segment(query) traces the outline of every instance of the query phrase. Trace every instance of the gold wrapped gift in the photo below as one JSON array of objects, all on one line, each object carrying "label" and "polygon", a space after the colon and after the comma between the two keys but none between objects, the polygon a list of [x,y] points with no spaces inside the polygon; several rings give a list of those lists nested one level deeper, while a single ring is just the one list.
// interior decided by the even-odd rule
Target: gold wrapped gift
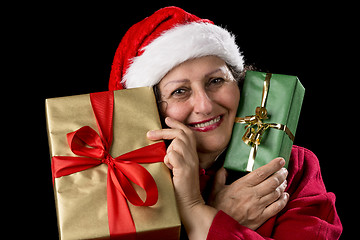
[{"label": "gold wrapped gift", "polygon": [[[108,164],[100,164],[96,166],[64,176],[54,178],[54,190],[58,220],[59,235],[61,239],[105,239],[110,238],[107,191]],[[147,139],[146,134],[148,130],[160,129],[161,125],[152,88],[144,88],[114,91],[113,123],[113,138],[109,154],[114,158],[137,149],[143,148],[157,143]],[[176,203],[170,172],[162,161],[157,163],[141,164],[151,175],[155,181],[158,191],[158,201],[152,206],[135,206],[127,202],[136,230],[136,239],[152,239],[155,235],[157,239],[178,239],[181,225]],[[51,158],[58,156],[79,157],[70,150],[67,134],[75,131],[85,126],[89,126],[99,134],[98,128],[89,94],[75,96],[46,99],[46,112],[48,135]],[[142,200],[147,197],[144,190],[135,184],[131,183]],[[123,224],[121,216],[115,224]]]}]

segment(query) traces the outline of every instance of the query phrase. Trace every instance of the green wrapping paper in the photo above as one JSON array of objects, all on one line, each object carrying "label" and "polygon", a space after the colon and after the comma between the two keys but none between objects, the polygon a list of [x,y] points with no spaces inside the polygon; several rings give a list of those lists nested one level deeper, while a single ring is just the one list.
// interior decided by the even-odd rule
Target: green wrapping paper
[{"label": "green wrapping paper", "polygon": [[228,148],[225,160],[224,167],[229,170],[244,172],[252,171],[266,164],[276,157],[283,157],[286,161],[287,168],[289,160],[303,100],[305,90],[296,76],[273,74],[251,71],[247,71],[244,84],[241,93],[240,101],[231,140]]}]

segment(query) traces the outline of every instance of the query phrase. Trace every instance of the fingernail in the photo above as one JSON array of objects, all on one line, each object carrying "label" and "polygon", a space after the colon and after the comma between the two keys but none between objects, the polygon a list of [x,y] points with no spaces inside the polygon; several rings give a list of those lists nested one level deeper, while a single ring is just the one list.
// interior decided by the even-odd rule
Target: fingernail
[{"label": "fingernail", "polygon": [[147,132],[147,137],[149,138],[153,136],[154,136],[154,130],[151,130]]},{"label": "fingernail", "polygon": [[284,185],[285,190],[287,187],[287,180],[286,179],[283,183]]},{"label": "fingernail", "polygon": [[285,159],[283,158],[279,158],[281,159],[279,163],[282,167],[283,166],[285,165]]},{"label": "fingernail", "polygon": [[285,196],[285,199],[289,199],[289,194],[286,192],[284,192]]}]

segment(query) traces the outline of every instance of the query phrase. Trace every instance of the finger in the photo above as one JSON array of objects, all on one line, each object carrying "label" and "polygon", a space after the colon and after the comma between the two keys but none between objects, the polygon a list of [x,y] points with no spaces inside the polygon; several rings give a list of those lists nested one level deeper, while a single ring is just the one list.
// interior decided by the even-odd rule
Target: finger
[{"label": "finger", "polygon": [[180,129],[187,133],[193,132],[188,128],[188,127],[179,121],[176,120],[170,117],[166,117],[165,122],[170,128],[176,129]]},{"label": "finger", "polygon": [[283,193],[279,199],[271,204],[267,207],[265,209],[262,215],[264,219],[268,219],[279,213],[280,211],[284,209],[284,208],[288,202],[289,198],[289,194],[285,192],[286,193]]},{"label": "finger", "polygon": [[180,133],[184,133],[183,136],[183,140],[186,141],[184,138],[188,138],[191,144],[195,144],[195,139],[193,131],[184,124],[172,118],[168,117],[165,119],[165,123],[170,127],[173,129],[177,129],[181,130]]},{"label": "finger", "polygon": [[222,167],[216,173],[214,179],[213,188],[211,194],[212,195],[216,196],[218,192],[224,188],[226,181],[227,173],[226,169]]},{"label": "finger", "polygon": [[168,155],[165,155],[164,160],[164,164],[171,170],[173,170],[173,166],[171,164],[169,160]]},{"label": "finger", "polygon": [[285,164],[285,160],[282,158],[276,158],[272,160],[272,161],[265,165],[257,169],[245,176],[245,181],[252,186],[258,185],[270,176],[281,169]]},{"label": "finger", "polygon": [[175,151],[182,155],[185,155],[186,149],[187,151],[187,146],[182,139],[178,138],[175,138],[171,143],[167,149],[167,153],[171,151]]},{"label": "finger", "polygon": [[173,167],[172,170],[176,169],[180,169],[183,164],[182,155],[173,150],[172,150],[168,152],[166,156],[168,164],[172,166]]},{"label": "finger", "polygon": [[155,141],[158,140],[171,140],[175,138],[180,135],[179,131],[181,130],[175,129],[161,129],[159,130],[152,130],[147,132],[147,135],[148,139]]},{"label": "finger", "polygon": [[167,150],[167,153],[172,152],[176,152],[181,158],[182,167],[186,166],[187,168],[198,169],[195,171],[198,171],[199,167],[199,160],[196,151],[189,151],[189,149],[188,145],[178,138],[175,138],[170,145]]},{"label": "finger", "polygon": [[168,153],[167,153],[169,164],[174,168],[172,169],[174,178],[178,177],[183,178],[187,178],[191,176],[192,176],[192,174],[196,173],[197,177],[194,179],[199,179],[199,175],[198,177],[199,172],[199,168],[196,162],[194,161],[186,161],[186,160],[183,155],[174,150],[173,150]]},{"label": "finger", "polygon": [[220,191],[227,187],[228,186],[225,186],[227,175],[228,175],[226,169],[222,167],[216,172],[212,189],[208,198],[208,203],[209,205],[214,207],[216,203],[216,197]]},{"label": "finger", "polygon": [[263,206],[267,206],[279,199],[283,194],[287,186],[287,182],[286,179],[283,183],[272,192],[264,196],[260,199],[261,203]]},{"label": "finger", "polygon": [[223,167],[221,167],[216,173],[215,177],[214,178],[214,184],[215,184],[220,187],[223,187],[225,185],[227,176],[228,175],[226,169]]},{"label": "finger", "polygon": [[263,196],[270,194],[276,190],[280,185],[284,183],[288,174],[288,171],[284,168],[282,168],[271,176],[256,186],[256,189],[255,189],[258,195],[262,197]]}]

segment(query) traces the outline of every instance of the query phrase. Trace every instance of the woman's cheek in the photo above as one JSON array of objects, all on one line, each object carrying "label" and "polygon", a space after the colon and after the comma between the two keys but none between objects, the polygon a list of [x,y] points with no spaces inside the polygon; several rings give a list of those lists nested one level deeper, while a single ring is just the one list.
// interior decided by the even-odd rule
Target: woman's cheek
[{"label": "woman's cheek", "polygon": [[228,104],[228,108],[231,112],[235,112],[235,114],[236,114],[240,99],[240,91],[236,83],[232,84],[234,85],[231,89],[228,94],[223,94],[226,96],[226,100]]},{"label": "woman's cheek", "polygon": [[185,121],[190,114],[191,112],[188,107],[181,105],[183,106],[173,106],[170,108],[166,109],[165,113],[163,117],[170,117],[182,123],[185,123]]}]

